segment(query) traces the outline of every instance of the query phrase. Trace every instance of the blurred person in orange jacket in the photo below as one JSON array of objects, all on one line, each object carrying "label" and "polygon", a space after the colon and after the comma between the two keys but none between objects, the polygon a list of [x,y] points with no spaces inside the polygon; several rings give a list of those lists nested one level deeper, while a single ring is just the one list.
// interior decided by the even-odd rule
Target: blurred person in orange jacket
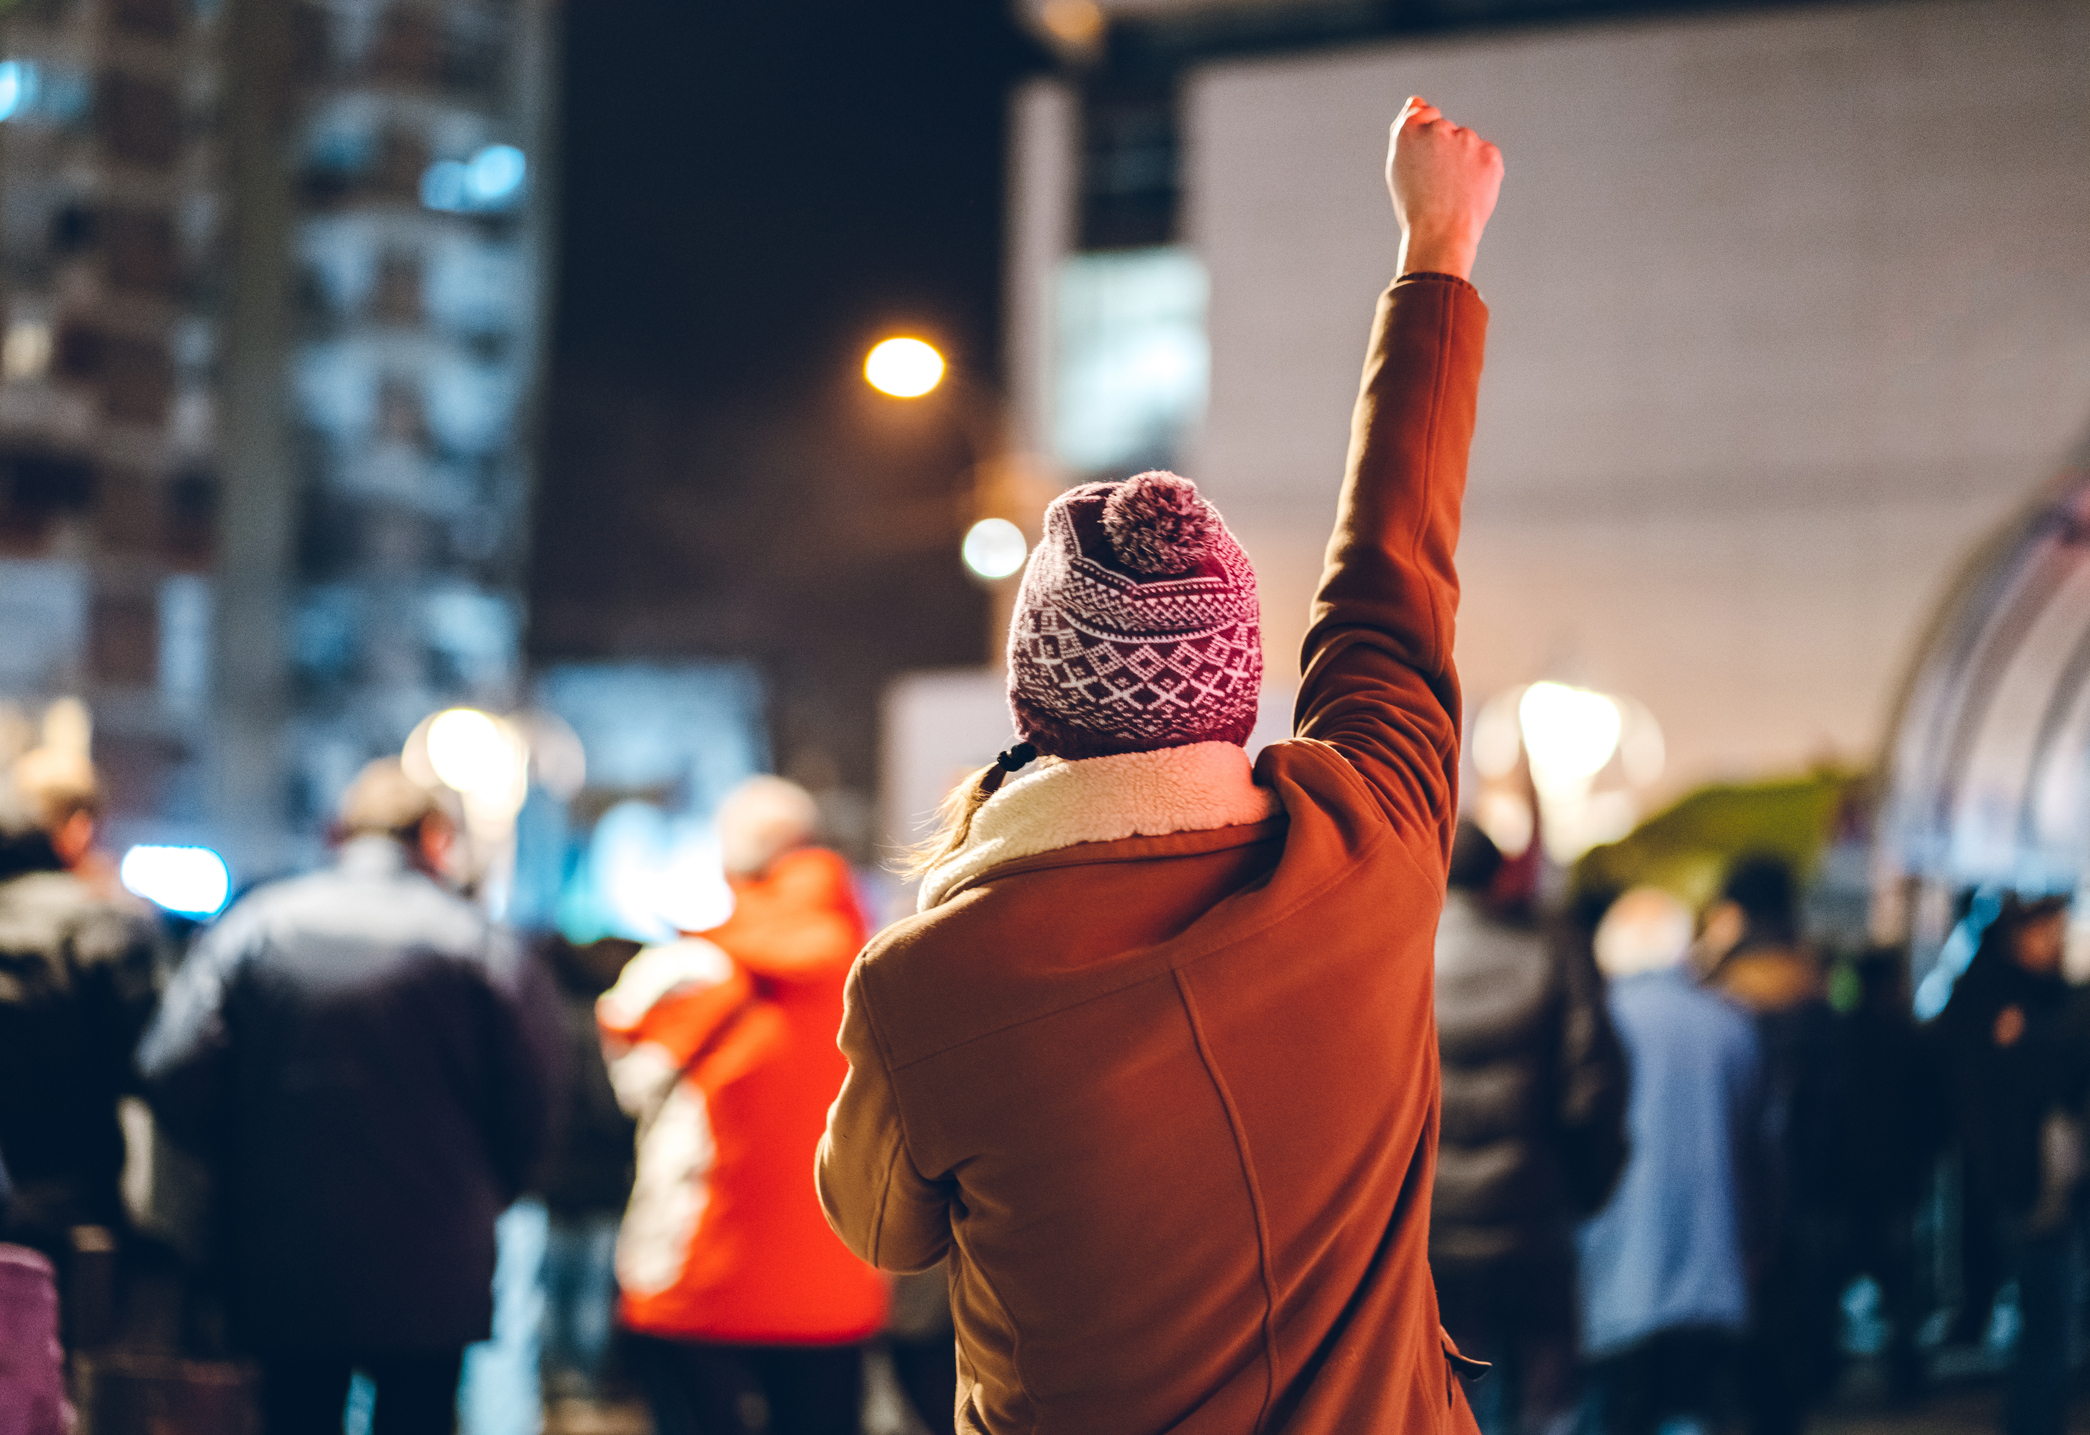
[{"label": "blurred person in orange jacket", "polygon": [[742,785],[723,804],[719,818],[724,863],[737,905],[724,925],[641,951],[597,1005],[618,1100],[639,1120],[637,1178],[617,1249],[621,1323],[636,1336],[631,1355],[661,1435],[767,1430],[770,1435],[826,1435],[857,1430],[864,1342],[880,1331],[888,1306],[885,1279],[846,1250],[822,1216],[811,1174],[828,1107],[848,1068],[836,1042],[845,979],[866,931],[844,859],[811,845],[818,813],[803,788],[768,776]]}]

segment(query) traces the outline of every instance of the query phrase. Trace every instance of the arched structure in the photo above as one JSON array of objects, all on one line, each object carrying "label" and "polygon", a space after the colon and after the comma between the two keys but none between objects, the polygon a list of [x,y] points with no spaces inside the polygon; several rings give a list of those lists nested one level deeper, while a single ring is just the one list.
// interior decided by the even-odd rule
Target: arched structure
[{"label": "arched structure", "polygon": [[2090,449],[2086,451],[1978,554],[1946,602],[1912,671],[1888,745],[1886,778],[1879,818],[1877,871],[1914,896],[1914,963],[1919,979],[1934,964],[1951,908],[1969,890],[2072,891],[2090,874]]}]

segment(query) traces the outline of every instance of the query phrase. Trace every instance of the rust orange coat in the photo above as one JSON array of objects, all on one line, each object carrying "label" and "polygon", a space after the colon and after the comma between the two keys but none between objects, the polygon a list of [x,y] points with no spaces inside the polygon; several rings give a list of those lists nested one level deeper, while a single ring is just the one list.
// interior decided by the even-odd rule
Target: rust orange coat
[{"label": "rust orange coat", "polygon": [[1451,660],[1457,589],[1453,560],[1487,311],[1461,279],[1405,277],[1380,302],[1326,569],[1314,604],[1293,739],[1266,749],[1253,772],[1283,815],[1195,830],[1073,843],[992,866],[950,886],[931,909],[882,933],[855,966],[840,1040],[851,1066],[822,1145],[817,1174],[829,1219],[856,1252],[886,1268],[919,1269],[949,1252],[960,1353],[959,1429],[1109,1435],[1472,1431],[1439,1324],[1426,1250],[1439,1099],[1432,960],[1455,804],[1460,702]]}]

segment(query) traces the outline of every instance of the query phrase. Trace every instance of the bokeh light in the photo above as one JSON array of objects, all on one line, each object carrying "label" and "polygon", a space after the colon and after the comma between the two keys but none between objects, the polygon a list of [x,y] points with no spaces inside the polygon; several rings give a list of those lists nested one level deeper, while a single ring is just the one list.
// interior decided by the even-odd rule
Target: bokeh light
[{"label": "bokeh light", "polygon": [[10,60],[0,63],[0,121],[12,118],[26,109],[34,101],[37,83],[37,70],[33,62]]},{"label": "bokeh light", "polygon": [[1081,50],[1093,48],[1103,37],[1108,21],[1102,7],[1093,0],[1048,0],[1039,13],[1040,20],[1054,39],[1070,47]]},{"label": "bokeh light", "polygon": [[130,848],[119,863],[119,877],[126,890],[178,915],[201,918],[213,915],[224,906],[230,892],[230,873],[225,861],[213,849],[195,846],[141,845]]},{"label": "bokeh light", "polygon": [[1605,767],[1618,747],[1624,723],[1617,703],[1603,694],[1550,681],[1531,683],[1518,702],[1518,718],[1535,783],[1542,789],[1585,782]]},{"label": "bokeh light", "polygon": [[513,145],[497,144],[484,147],[473,156],[468,165],[467,185],[471,196],[482,205],[493,205],[511,197],[521,189],[527,173],[527,162],[523,151]]},{"label": "bokeh light", "polygon": [[430,165],[421,177],[420,194],[424,207],[442,212],[469,213],[497,211],[511,207],[524,188],[528,167],[525,152],[510,144],[485,145],[465,160],[440,160]]},{"label": "bokeh light", "polygon": [[962,543],[962,558],[969,570],[983,579],[998,580],[1014,574],[1022,567],[1027,556],[1027,542],[1018,526],[1003,518],[986,518],[975,523],[968,531]]},{"label": "bokeh light", "polygon": [[894,397],[913,398],[925,395],[937,387],[945,372],[945,360],[934,347],[917,338],[895,337],[881,342],[871,349],[864,363],[865,378],[875,389]]},{"label": "bokeh light", "polygon": [[506,726],[488,714],[472,708],[452,708],[437,715],[430,723],[426,737],[428,761],[439,781],[467,796],[498,800],[520,787],[526,776],[527,753]]}]

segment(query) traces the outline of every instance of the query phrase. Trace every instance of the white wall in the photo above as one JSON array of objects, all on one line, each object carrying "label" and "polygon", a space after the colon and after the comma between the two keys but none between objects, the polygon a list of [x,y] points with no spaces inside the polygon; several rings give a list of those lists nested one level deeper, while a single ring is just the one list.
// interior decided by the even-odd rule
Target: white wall
[{"label": "white wall", "polygon": [[1380,176],[1386,126],[1406,93],[1421,92],[1502,144],[1509,177],[1475,277],[1494,311],[1466,534],[1460,660],[1469,699],[1549,673],[1633,693],[1664,722],[1673,756],[1668,784],[1785,769],[1827,753],[1869,758],[1929,609],[1972,544],[2057,464],[2090,422],[2090,0],[1964,0],[1575,28],[1222,65],[1196,75],[1186,98],[1188,232],[1213,272],[1213,409],[1189,472],[1223,508],[1259,563],[1274,676],[1290,669],[1330,512],[1372,301],[1392,270],[1396,239]]}]

